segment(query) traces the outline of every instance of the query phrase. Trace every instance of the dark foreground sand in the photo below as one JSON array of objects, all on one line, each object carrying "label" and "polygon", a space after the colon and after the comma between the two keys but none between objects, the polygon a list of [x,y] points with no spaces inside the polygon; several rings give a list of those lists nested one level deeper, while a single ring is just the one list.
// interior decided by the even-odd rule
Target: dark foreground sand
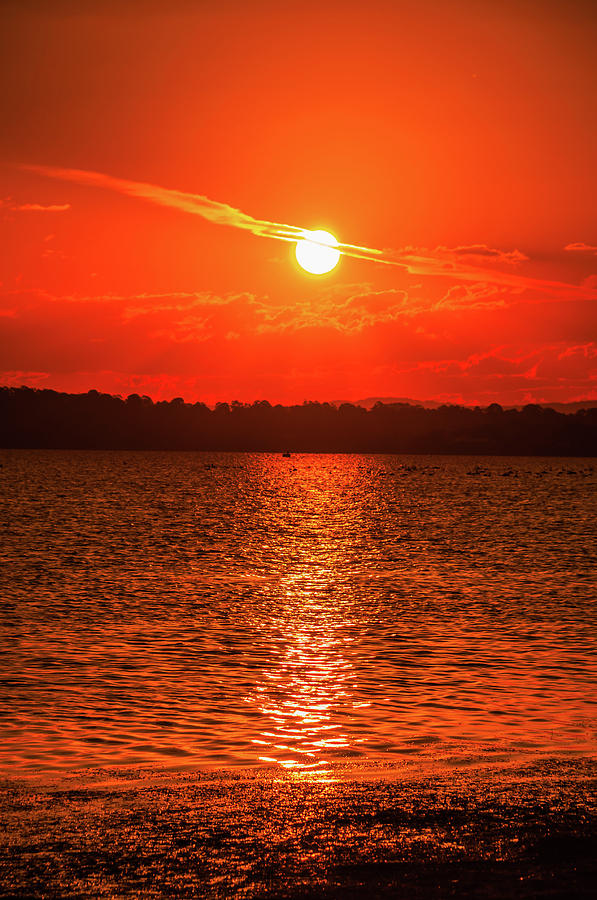
[{"label": "dark foreground sand", "polygon": [[417,771],[409,768],[371,771],[356,778],[340,771],[337,782],[303,782],[271,773],[187,773],[183,775],[105,771],[53,782],[9,781],[2,785],[2,848],[0,862],[0,894],[5,897],[262,897],[535,898],[593,898],[597,896],[597,847],[595,842],[597,763],[586,758],[569,761],[545,760],[512,768],[484,767]]}]

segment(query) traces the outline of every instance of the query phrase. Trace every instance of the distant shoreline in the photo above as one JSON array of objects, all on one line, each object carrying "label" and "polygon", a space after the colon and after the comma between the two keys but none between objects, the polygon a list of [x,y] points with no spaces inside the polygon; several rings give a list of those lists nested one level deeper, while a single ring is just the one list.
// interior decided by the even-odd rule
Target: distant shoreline
[{"label": "distant shoreline", "polygon": [[[425,451],[350,450],[328,450],[309,449],[305,450],[290,451],[290,459],[295,456],[363,456],[386,457],[433,457],[483,459],[503,459],[590,460],[597,459],[597,452],[590,454],[521,453],[495,452]],[[24,446],[17,447],[0,445],[0,453],[18,452],[79,453],[191,454],[208,456],[230,454],[264,456],[282,456],[286,452],[279,449],[249,449],[237,448],[193,449],[161,447],[124,447]]]},{"label": "distant shoreline", "polygon": [[0,387],[0,445],[5,449],[201,451],[211,452],[413,454],[494,456],[597,457],[597,406],[566,413],[531,403],[521,409],[505,409],[494,403],[485,408],[452,406],[429,408],[402,402],[385,404],[377,401],[371,408],[351,404],[309,403],[293,406],[272,405],[265,400],[251,404],[219,403],[212,409],[201,403],[185,403],[182,398],[154,403],[150,398],[134,394],[125,399],[91,390],[85,394],[69,394],[46,390]]}]

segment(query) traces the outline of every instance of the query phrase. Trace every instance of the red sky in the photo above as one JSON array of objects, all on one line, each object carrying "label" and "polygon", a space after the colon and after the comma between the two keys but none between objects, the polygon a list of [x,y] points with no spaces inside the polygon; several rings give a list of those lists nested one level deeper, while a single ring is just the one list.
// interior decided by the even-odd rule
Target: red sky
[{"label": "red sky", "polygon": [[[6,0],[0,14],[0,234],[0,383],[127,394],[134,391],[158,398],[294,402],[396,396],[482,404],[597,399],[597,102],[596,77],[597,15],[589,2],[338,2],[209,2],[138,0],[86,2]],[[234,209],[258,220],[332,231],[341,242],[379,249],[391,264],[345,255],[331,275],[310,277],[296,266],[292,244],[204,218],[205,201],[183,197],[193,195]],[[57,177],[46,168],[101,173],[111,178]],[[139,181],[149,186],[152,200],[130,195]],[[178,192],[183,202],[163,204],[162,188]],[[180,207],[191,203],[203,210],[199,216]]]}]

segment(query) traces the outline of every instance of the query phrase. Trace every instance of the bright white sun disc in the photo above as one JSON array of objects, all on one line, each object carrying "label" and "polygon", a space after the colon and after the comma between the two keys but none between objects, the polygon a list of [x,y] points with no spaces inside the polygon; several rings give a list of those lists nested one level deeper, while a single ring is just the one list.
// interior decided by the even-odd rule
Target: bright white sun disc
[{"label": "bright white sun disc", "polygon": [[340,258],[340,252],[337,248],[338,241],[331,233],[321,230],[302,232],[306,236],[297,242],[295,250],[297,261],[302,268],[313,274],[320,275],[331,271],[337,264]]}]

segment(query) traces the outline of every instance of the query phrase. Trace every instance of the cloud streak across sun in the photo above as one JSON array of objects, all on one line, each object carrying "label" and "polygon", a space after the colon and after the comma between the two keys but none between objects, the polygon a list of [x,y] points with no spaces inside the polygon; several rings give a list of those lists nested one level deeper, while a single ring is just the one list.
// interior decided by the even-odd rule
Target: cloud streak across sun
[{"label": "cloud streak across sun", "polygon": [[[509,287],[516,291],[535,290],[554,297],[597,300],[597,290],[587,286],[525,276],[515,272],[489,268],[492,264],[512,267],[528,260],[519,250],[505,251],[497,250],[481,244],[455,248],[439,247],[433,250],[407,247],[399,250],[379,249],[339,241],[335,247],[344,256],[404,268],[409,274],[440,277]],[[164,207],[176,209],[202,218],[213,223],[245,230],[257,236],[294,243],[307,238],[314,243],[311,229],[256,218],[228,204],[200,195],[86,170],[35,165],[27,165],[20,168],[44,176],[74,183],[111,190],[120,194],[145,200]],[[567,250],[577,249],[582,245],[568,245]]]},{"label": "cloud streak across sun", "polygon": [[[42,175],[75,183],[109,189],[121,194],[146,200],[161,206],[177,209],[203,218],[215,224],[229,226],[248,231],[255,235],[293,243],[304,238],[310,230],[305,228],[256,218],[229,205],[198,194],[189,193],[141,182],[118,178],[98,172],[73,169],[29,165],[22,168]],[[346,243],[338,242],[337,249],[344,255],[390,264],[401,264],[385,255],[384,251]]]}]

